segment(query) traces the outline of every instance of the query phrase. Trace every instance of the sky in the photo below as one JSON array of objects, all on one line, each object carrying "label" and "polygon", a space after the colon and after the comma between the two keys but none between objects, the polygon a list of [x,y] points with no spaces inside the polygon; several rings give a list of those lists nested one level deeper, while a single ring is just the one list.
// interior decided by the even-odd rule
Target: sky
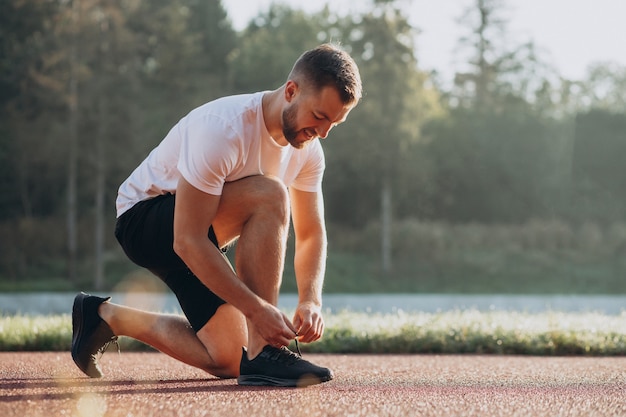
[{"label": "sky", "polygon": [[[504,0],[506,5],[505,15],[508,19],[509,38],[517,44],[532,41],[538,49],[542,60],[554,68],[558,74],[572,80],[584,79],[589,65],[598,62],[614,62],[626,67],[626,0]],[[427,71],[436,70],[444,79],[454,74],[454,69],[459,67],[459,55],[454,51],[465,28],[457,22],[462,13],[475,0],[401,0],[399,4],[406,11],[412,25],[419,30],[416,54],[420,68]],[[236,30],[243,29],[249,21],[261,11],[266,11],[273,0],[221,0]],[[371,2],[367,0],[342,0],[322,1],[300,0],[277,0],[276,2],[313,13],[319,11],[328,3],[331,11],[343,15],[360,10]]]}]

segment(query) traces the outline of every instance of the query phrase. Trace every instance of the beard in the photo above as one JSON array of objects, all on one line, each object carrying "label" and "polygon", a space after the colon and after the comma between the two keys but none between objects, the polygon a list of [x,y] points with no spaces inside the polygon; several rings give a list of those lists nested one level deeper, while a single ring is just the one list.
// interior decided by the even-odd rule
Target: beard
[{"label": "beard", "polygon": [[282,114],[283,134],[285,138],[289,143],[289,144],[297,149],[301,149],[305,146],[306,142],[298,142],[297,137],[300,132],[296,127],[297,119],[298,106],[296,104],[292,104],[284,110]]}]

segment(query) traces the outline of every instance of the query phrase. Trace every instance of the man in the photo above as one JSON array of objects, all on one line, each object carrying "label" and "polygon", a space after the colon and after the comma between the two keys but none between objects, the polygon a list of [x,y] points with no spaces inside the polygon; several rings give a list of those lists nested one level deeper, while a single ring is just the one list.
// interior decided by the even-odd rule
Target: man
[{"label": "man", "polygon": [[[185,363],[202,369],[218,377],[238,377],[238,383],[244,385],[301,386],[331,380],[332,370],[311,364],[285,347],[293,340],[307,343],[320,339],[324,329],[321,294],[326,259],[326,238],[321,184],[325,161],[319,138],[325,138],[334,126],[344,121],[361,97],[361,81],[357,66],[348,54],[334,45],[324,44],[303,54],[296,62],[285,83],[276,90],[222,98],[198,107],[182,118],[121,186],[118,193],[116,236],[129,258],[161,278],[177,296],[185,317],[147,312],[111,303],[108,299],[80,293],[74,300],[72,318],[73,326],[72,357],[80,369],[90,377],[102,377],[97,355],[120,335],[135,338]],[[290,217],[293,222],[296,250],[294,260],[299,301],[292,321],[276,308],[283,270]],[[234,270],[224,255],[225,249],[237,240]]]}]

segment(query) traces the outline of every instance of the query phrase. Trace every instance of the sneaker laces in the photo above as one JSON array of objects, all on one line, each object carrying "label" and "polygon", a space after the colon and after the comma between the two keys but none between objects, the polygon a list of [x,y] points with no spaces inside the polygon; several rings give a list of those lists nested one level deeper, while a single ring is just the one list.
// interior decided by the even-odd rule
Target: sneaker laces
[{"label": "sneaker laces", "polygon": [[119,346],[118,338],[117,336],[113,336],[110,340],[104,343],[96,352],[97,353],[90,355],[92,356],[94,360],[99,361],[99,360],[103,355],[108,348],[112,343],[117,347],[118,355],[121,355],[120,344]]},{"label": "sneaker laces", "polygon": [[272,352],[269,357],[270,360],[274,361],[288,365],[291,365],[301,360],[301,352],[299,348],[297,340],[296,341],[296,347],[297,353],[284,346],[280,348],[274,348]]}]

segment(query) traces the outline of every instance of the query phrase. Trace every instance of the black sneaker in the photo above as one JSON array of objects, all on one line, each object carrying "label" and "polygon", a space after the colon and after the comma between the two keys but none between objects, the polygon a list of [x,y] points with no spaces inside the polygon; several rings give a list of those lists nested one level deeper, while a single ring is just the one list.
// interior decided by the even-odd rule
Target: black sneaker
[{"label": "black sneaker", "polygon": [[257,357],[252,360],[248,359],[246,350],[244,347],[240,367],[240,375],[237,380],[240,385],[265,386],[294,387],[303,387],[328,381],[333,378],[333,373],[330,369],[317,366],[303,359],[297,354],[285,347],[277,348],[267,345]]},{"label": "black sneaker", "polygon": [[71,354],[74,361],[81,371],[90,377],[95,378],[99,378],[103,376],[102,372],[98,363],[99,357],[108,347],[111,342],[117,343],[117,338],[108,325],[98,314],[98,306],[111,298],[109,297],[105,298],[89,295],[84,293],[80,293],[75,297],[72,312],[72,339]]}]

